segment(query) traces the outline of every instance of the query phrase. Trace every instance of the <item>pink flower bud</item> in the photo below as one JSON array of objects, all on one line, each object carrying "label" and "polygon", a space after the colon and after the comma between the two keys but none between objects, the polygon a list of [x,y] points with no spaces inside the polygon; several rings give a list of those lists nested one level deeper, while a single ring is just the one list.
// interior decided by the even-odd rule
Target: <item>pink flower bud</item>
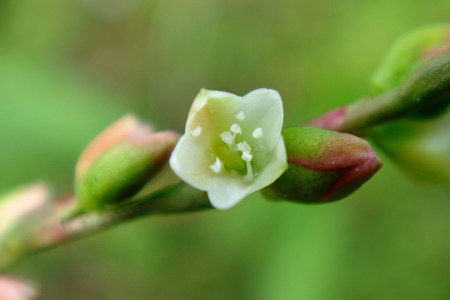
[{"label": "pink flower bud", "polygon": [[15,190],[5,195],[0,196],[0,244],[3,237],[7,235],[15,225],[26,218],[32,212],[48,204],[51,197],[50,189],[44,184],[40,183],[36,183]]},{"label": "pink flower bud", "polygon": [[4,276],[0,276],[0,299],[5,300],[31,300],[37,298],[37,292],[34,287],[27,283],[25,283],[14,278]]}]

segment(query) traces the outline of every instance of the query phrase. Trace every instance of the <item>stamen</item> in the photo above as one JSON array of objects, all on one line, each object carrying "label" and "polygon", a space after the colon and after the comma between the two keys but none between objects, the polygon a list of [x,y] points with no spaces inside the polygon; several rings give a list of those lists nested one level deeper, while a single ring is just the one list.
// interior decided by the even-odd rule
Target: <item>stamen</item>
[{"label": "stamen", "polygon": [[202,128],[199,126],[198,126],[193,130],[191,131],[191,135],[194,136],[195,136],[195,137],[200,135],[202,131]]},{"label": "stamen", "polygon": [[239,144],[238,142],[237,147],[239,151],[242,151],[241,159],[246,162],[247,173],[244,180],[249,181],[253,179],[253,175],[252,168],[250,163],[252,159],[253,155],[249,152],[251,151],[251,147],[245,141],[240,143]]},{"label": "stamen", "polygon": [[245,115],[243,111],[238,112],[235,116],[235,118],[239,120],[243,120],[245,119]]},{"label": "stamen", "polygon": [[243,160],[247,162],[250,162],[252,159],[252,155],[248,152],[243,152],[241,158]]},{"label": "stamen", "polygon": [[245,142],[241,142],[236,145],[237,149],[242,152],[246,152],[250,153],[251,152],[251,148],[249,144],[248,143],[244,141]]},{"label": "stamen", "polygon": [[250,162],[251,161],[246,161],[247,173],[244,179],[244,180],[249,181],[251,181],[253,178],[253,173],[252,168]]},{"label": "stamen", "polygon": [[256,128],[253,132],[252,134],[253,138],[258,139],[262,137],[263,135],[263,133],[262,128]]},{"label": "stamen", "polygon": [[223,166],[223,164],[217,156],[216,158],[216,162],[215,160],[214,164],[210,165],[209,167],[213,172],[217,174],[218,173],[220,172]]},{"label": "stamen", "polygon": [[236,134],[240,134],[242,133],[241,128],[238,124],[232,124],[230,128],[230,131]]},{"label": "stamen", "polygon": [[221,132],[220,136],[223,141],[227,144],[230,145],[234,143],[235,135],[232,135],[230,132],[226,131],[222,133]]}]

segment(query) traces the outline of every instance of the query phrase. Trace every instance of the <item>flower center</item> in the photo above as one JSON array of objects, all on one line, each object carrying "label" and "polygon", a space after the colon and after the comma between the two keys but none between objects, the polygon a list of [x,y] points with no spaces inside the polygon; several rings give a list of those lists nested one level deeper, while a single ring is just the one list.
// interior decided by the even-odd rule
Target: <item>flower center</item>
[{"label": "flower center", "polygon": [[[254,174],[252,166],[253,155],[251,146],[247,141],[243,139],[243,134],[241,126],[237,123],[233,123],[228,131],[224,131],[219,135],[222,146],[219,144],[216,152],[218,156],[215,161],[209,168],[215,173],[220,173],[223,169],[234,170],[241,174],[245,172],[245,181],[252,181]],[[263,136],[263,132],[261,128],[257,128],[253,130],[252,135],[253,139],[258,139]],[[239,111],[234,117],[239,121],[245,120],[245,115],[243,111]]]}]

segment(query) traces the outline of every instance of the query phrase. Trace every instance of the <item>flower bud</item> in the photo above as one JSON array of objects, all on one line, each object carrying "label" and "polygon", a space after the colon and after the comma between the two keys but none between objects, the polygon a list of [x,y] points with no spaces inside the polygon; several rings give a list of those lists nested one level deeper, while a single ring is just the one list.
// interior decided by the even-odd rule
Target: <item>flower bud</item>
[{"label": "flower bud", "polygon": [[36,290],[31,284],[17,279],[12,277],[0,276],[0,299],[7,300],[29,300],[36,299],[38,295]]},{"label": "flower bud", "polygon": [[450,50],[450,25],[446,24],[439,24],[437,25],[430,25],[416,30],[402,37],[396,42],[388,53],[384,61],[375,73],[372,81],[374,85],[379,92],[385,92],[399,85],[408,77],[429,59],[444,54]]},{"label": "flower bud", "polygon": [[110,147],[121,142],[129,140],[138,140],[143,137],[147,136],[153,131],[151,126],[147,124],[141,123],[138,119],[131,115],[126,115],[119,120],[108,127],[91,142],[84,150],[80,156],[76,165],[75,175],[77,179],[84,175],[95,160]]},{"label": "flower bud", "polygon": [[51,196],[50,188],[41,183],[36,183],[15,190],[4,195],[0,196],[0,245],[2,240],[18,223],[27,218],[30,213],[49,203]]},{"label": "flower bud", "polygon": [[264,195],[273,198],[281,198],[289,201],[318,203],[338,200],[351,194],[376,173],[381,168],[382,164],[368,143],[361,138],[348,134],[310,127],[287,128],[283,132],[283,136],[286,147],[289,168],[279,179],[263,191]]},{"label": "flower bud", "polygon": [[178,139],[178,134],[169,131],[153,133],[149,127],[141,123],[134,117],[126,116],[108,128],[92,141],[80,157],[76,169],[76,196],[82,208],[86,210],[100,210],[106,206],[129,198],[142,188],[164,165],[168,160],[173,149]]}]

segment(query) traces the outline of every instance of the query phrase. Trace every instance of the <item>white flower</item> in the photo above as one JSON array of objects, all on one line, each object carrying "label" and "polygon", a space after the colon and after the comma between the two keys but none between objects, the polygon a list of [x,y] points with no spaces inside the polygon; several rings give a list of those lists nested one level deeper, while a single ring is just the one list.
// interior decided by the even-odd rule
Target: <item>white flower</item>
[{"label": "white flower", "polygon": [[268,89],[257,89],[242,97],[237,96],[226,92],[212,91],[202,89],[192,104],[186,124],[185,134],[181,138],[175,148],[170,159],[170,165],[176,174],[187,183],[198,189],[207,191],[211,203],[215,208],[224,209],[232,207],[246,196],[267,186],[276,180],[287,168],[286,152],[281,132],[283,120],[283,110],[281,98],[277,91]]}]

